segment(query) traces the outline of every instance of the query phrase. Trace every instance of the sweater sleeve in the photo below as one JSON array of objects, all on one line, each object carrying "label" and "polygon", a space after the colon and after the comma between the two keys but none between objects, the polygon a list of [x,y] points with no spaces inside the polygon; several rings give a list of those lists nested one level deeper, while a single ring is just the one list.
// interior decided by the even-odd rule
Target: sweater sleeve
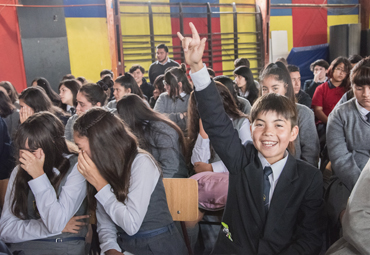
[{"label": "sweater sleeve", "polygon": [[313,112],[307,107],[299,104],[296,105],[299,110],[299,137],[301,153],[301,159],[307,162],[316,167],[318,166],[319,152],[320,148],[318,134],[317,134]]},{"label": "sweater sleeve", "polygon": [[347,137],[346,132],[344,125],[344,120],[340,113],[340,109],[342,111],[346,108],[339,107],[334,110],[329,116],[327,125],[326,140],[328,149],[329,157],[331,161],[333,170],[335,174],[345,185],[349,190],[352,190],[359,176],[360,176],[361,170],[357,165],[353,153],[348,149],[346,141]]}]

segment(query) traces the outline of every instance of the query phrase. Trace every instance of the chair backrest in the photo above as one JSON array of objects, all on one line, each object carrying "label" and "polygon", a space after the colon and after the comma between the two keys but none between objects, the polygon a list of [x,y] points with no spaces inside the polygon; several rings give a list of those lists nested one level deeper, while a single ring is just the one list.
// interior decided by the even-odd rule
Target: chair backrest
[{"label": "chair backrest", "polygon": [[6,192],[9,179],[3,179],[5,180],[0,180],[0,208],[2,208],[4,203],[4,200]]},{"label": "chair backrest", "polygon": [[198,219],[198,185],[197,181],[193,179],[181,178],[164,178],[163,181],[166,193],[167,201],[170,212],[174,221],[194,221]]}]

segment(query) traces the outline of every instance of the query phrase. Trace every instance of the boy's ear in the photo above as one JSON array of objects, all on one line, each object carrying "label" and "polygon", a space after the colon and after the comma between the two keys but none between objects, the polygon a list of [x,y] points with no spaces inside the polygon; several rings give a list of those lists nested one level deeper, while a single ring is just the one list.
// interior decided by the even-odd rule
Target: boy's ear
[{"label": "boy's ear", "polygon": [[291,131],[291,136],[289,140],[291,142],[293,142],[296,138],[299,132],[299,128],[297,125],[293,127]]}]

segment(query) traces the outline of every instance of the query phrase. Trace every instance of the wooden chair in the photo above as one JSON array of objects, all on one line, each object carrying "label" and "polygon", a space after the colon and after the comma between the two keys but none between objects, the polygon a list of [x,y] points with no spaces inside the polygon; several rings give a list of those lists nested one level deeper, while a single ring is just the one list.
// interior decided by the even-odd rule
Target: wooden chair
[{"label": "wooden chair", "polygon": [[0,208],[2,208],[4,203],[4,200],[6,192],[9,179],[3,179],[5,180],[0,180]]},{"label": "wooden chair", "polygon": [[163,181],[166,193],[167,201],[170,212],[174,221],[180,221],[182,230],[189,254],[193,254],[191,248],[190,243],[185,224],[184,221],[194,221],[198,219],[198,184],[196,180],[184,178],[164,178]]}]

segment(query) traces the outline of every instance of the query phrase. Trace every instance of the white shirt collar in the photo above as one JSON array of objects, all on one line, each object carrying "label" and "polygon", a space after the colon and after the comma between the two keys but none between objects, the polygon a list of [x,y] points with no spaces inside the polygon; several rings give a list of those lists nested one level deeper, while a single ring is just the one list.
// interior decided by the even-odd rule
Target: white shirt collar
[{"label": "white shirt collar", "polygon": [[167,60],[164,64],[160,63],[157,59],[156,64],[165,65],[170,62],[171,62],[170,58],[168,57],[167,56]]},{"label": "white shirt collar", "polygon": [[184,91],[179,94],[181,98],[183,98],[187,95],[186,94]]},{"label": "white shirt collar", "polygon": [[272,169],[272,177],[275,183],[278,180],[284,168],[288,158],[289,153],[288,153],[287,149],[284,154],[284,158],[275,163],[271,165],[263,155],[259,152],[258,151],[258,156],[262,165],[262,169],[263,169],[267,166],[270,166]]},{"label": "white shirt collar", "polygon": [[366,115],[370,112],[368,110],[363,107],[359,104],[357,99],[355,99],[356,106],[362,117],[366,120],[367,120],[367,119]]}]

